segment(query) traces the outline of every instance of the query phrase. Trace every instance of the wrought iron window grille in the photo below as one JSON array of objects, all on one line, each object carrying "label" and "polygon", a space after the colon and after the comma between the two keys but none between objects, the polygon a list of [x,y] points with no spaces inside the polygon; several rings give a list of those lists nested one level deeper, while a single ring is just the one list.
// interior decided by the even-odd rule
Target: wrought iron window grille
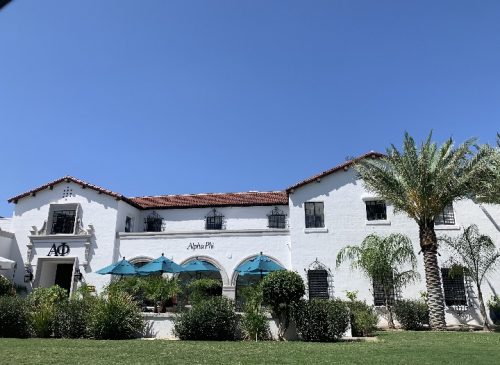
[{"label": "wrought iron window grille", "polygon": [[225,224],[224,217],[225,216],[220,213],[214,208],[205,216],[205,229],[208,230],[220,230],[225,229]]},{"label": "wrought iron window grille", "polygon": [[456,273],[452,276],[449,268],[441,268],[444,297],[446,306],[453,307],[457,309],[461,306],[467,306],[467,298],[466,291],[465,282],[463,274]]},{"label": "wrought iron window grille", "polygon": [[[374,280],[372,284],[373,284],[373,288],[374,306],[385,306],[386,304],[386,295],[384,291],[384,286],[383,284],[379,282]],[[392,282],[391,283],[387,283],[389,284],[390,288],[388,295],[387,301],[389,305],[394,305],[395,302],[397,298],[395,288]]]},{"label": "wrought iron window grille", "polygon": [[326,299],[333,298],[334,291],[333,280],[333,276],[331,270],[322,263],[317,259],[312,263],[311,263],[307,269],[304,269],[307,275],[307,293],[306,293],[310,300],[315,298]]},{"label": "wrought iron window grille", "polygon": [[161,232],[163,229],[163,218],[156,212],[154,211],[148,215],[149,216],[144,219],[144,231],[147,232]]},{"label": "wrought iron window grille", "polygon": [[282,210],[277,207],[275,207],[271,212],[271,213],[267,215],[268,219],[268,228],[286,229],[286,215]]},{"label": "wrought iron window grille", "polygon": [[75,225],[76,213],[76,209],[65,209],[63,210],[54,210],[52,217],[51,234],[70,234],[74,233]]}]

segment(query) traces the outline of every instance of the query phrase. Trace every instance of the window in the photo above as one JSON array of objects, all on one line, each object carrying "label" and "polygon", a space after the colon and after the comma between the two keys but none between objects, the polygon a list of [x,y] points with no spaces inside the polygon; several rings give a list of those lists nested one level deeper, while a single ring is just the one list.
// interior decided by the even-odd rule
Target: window
[{"label": "window", "polygon": [[455,219],[454,215],[453,206],[451,203],[450,205],[446,206],[442,213],[441,213],[435,217],[435,224],[438,225],[455,225]]},{"label": "window", "polygon": [[224,216],[221,214],[215,209],[213,209],[206,217],[206,229],[209,230],[222,230],[223,228],[223,220]]},{"label": "window", "polygon": [[328,274],[327,270],[321,269],[316,269],[314,270],[308,270],[307,274],[308,280],[308,285],[309,299],[319,298],[322,299],[329,299],[328,286]]},{"label": "window", "polygon": [[72,234],[74,233],[76,217],[76,206],[74,209],[70,209],[60,208],[62,209],[54,208],[52,211],[51,230],[51,234]]},{"label": "window", "polygon": [[147,232],[161,232],[162,230],[163,223],[163,219],[158,213],[154,212],[152,212],[149,216],[145,218],[144,223],[145,225],[144,230]]},{"label": "window", "polygon": [[387,218],[386,206],[385,201],[381,200],[376,200],[378,201],[373,200],[375,201],[366,201],[366,209],[367,219],[368,221],[381,220],[386,220]]},{"label": "window", "polygon": [[324,227],[324,206],[323,202],[305,202],[305,220],[306,228],[320,228]]},{"label": "window", "polygon": [[131,232],[132,230],[132,218],[128,216],[126,217],[125,226],[125,232]]},{"label": "window", "polygon": [[442,268],[441,271],[442,277],[445,302],[447,306],[462,305],[467,305],[464,280],[463,274],[459,273],[454,273],[454,275],[450,276],[450,268]]},{"label": "window", "polygon": [[268,228],[273,228],[282,229],[286,228],[286,216],[283,211],[282,211],[277,207],[275,207],[268,216]]},{"label": "window", "polygon": [[[374,280],[373,284],[374,306],[385,306],[386,304],[386,298],[383,285],[379,282]],[[395,299],[394,286],[391,285],[391,289],[389,291],[388,296],[388,303],[393,306]]]}]

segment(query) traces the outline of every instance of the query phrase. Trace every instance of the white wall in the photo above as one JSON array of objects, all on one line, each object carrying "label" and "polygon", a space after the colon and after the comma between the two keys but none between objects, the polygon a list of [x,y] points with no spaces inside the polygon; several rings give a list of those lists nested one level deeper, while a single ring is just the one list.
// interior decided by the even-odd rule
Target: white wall
[{"label": "white wall", "polygon": [[[201,231],[205,230],[205,217],[211,212],[213,208],[190,208],[188,209],[166,209],[148,210],[142,211],[142,218],[134,230],[139,232],[144,230],[144,219],[154,211],[164,218],[164,231],[177,232]],[[225,229],[229,230],[252,229],[266,229],[268,225],[268,215],[276,206],[251,206],[249,207],[216,207],[217,212],[224,216]],[[278,205],[279,208],[288,216],[288,206]]]},{"label": "white wall", "polygon": [[[83,227],[87,229],[89,225],[93,225],[95,232],[92,241],[89,266],[80,268],[87,282],[100,287],[108,282],[110,278],[93,273],[95,271],[110,264],[112,259],[115,245],[118,202],[117,200],[105,194],[101,194],[89,188],[83,189],[80,185],[70,182],[55,185],[52,190],[48,189],[38,192],[35,196],[31,196],[20,199],[15,206],[12,221],[12,229],[15,233],[22,260],[21,264],[27,260],[27,246],[30,242],[29,236],[33,226],[41,228],[44,221],[48,219],[50,204],[60,204],[77,203],[81,205]],[[52,241],[48,241],[33,248],[33,256],[30,261],[33,266],[33,272],[36,272],[37,257],[46,257]],[[68,257],[78,257],[80,265],[85,261],[83,246],[74,248]],[[64,189],[71,188],[74,193],[68,197],[63,197]],[[55,237],[53,242],[60,242]],[[71,239],[64,239],[70,244]]]},{"label": "white wall", "polygon": [[[392,206],[388,205],[387,210],[388,221],[383,225],[370,225],[366,220],[366,212],[363,197],[371,196],[364,189],[360,180],[356,180],[356,173],[351,169],[345,171],[339,171],[321,179],[319,183],[314,182],[297,189],[290,195],[290,230],[292,249],[292,267],[306,279],[306,270],[316,258],[325,265],[330,268],[333,274],[334,296],[344,298],[346,291],[358,290],[360,299],[366,300],[370,304],[374,303],[369,280],[358,271],[351,271],[348,264],[342,265],[338,270],[335,266],[336,255],[344,245],[358,245],[370,233],[385,235],[392,233],[403,233],[410,237],[414,245],[416,253],[420,251],[417,225],[404,214],[394,214]],[[460,226],[476,223],[482,233],[490,235],[495,242],[500,246],[500,236],[497,228],[478,205],[469,200],[454,203],[457,226],[450,229],[437,229],[437,234],[456,235],[462,233]],[[324,201],[325,230],[308,232],[305,228],[304,202],[309,201]],[[407,287],[403,293],[403,297],[418,298],[421,291],[425,291],[425,281],[422,256],[418,256],[419,271],[423,279],[414,285]],[[500,213],[498,207],[487,206],[495,221],[500,223]],[[490,278],[492,283],[500,283],[500,275],[496,274]],[[439,262],[444,263],[448,258],[444,251]],[[491,291],[485,287],[488,297]],[[447,320],[453,320],[452,312]],[[495,287],[500,291],[500,285]]]}]

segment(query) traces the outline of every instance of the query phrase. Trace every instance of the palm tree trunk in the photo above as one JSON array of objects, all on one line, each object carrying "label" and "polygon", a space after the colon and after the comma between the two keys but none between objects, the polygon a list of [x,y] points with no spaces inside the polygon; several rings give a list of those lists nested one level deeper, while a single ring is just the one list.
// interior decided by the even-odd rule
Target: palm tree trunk
[{"label": "palm tree trunk", "polygon": [[480,305],[480,311],[481,315],[483,318],[483,330],[488,331],[490,330],[490,328],[487,315],[485,306],[482,292],[479,284],[477,284],[478,297]]},{"label": "palm tree trunk", "polygon": [[437,258],[437,240],[434,228],[434,221],[423,222],[419,227],[420,243],[424,258],[424,265],[426,280],[426,284],[428,295],[428,299],[430,327],[435,330],[440,330],[445,329],[446,326],[444,308],[444,301],[441,278]]}]

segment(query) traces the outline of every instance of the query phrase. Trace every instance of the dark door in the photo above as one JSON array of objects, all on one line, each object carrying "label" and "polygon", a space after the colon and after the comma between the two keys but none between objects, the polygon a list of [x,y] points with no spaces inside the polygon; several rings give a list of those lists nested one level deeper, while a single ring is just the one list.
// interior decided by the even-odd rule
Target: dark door
[{"label": "dark door", "polygon": [[72,275],[73,271],[73,264],[58,264],[57,266],[54,284],[60,286],[60,287],[66,289],[67,293],[69,294],[71,286]]}]

